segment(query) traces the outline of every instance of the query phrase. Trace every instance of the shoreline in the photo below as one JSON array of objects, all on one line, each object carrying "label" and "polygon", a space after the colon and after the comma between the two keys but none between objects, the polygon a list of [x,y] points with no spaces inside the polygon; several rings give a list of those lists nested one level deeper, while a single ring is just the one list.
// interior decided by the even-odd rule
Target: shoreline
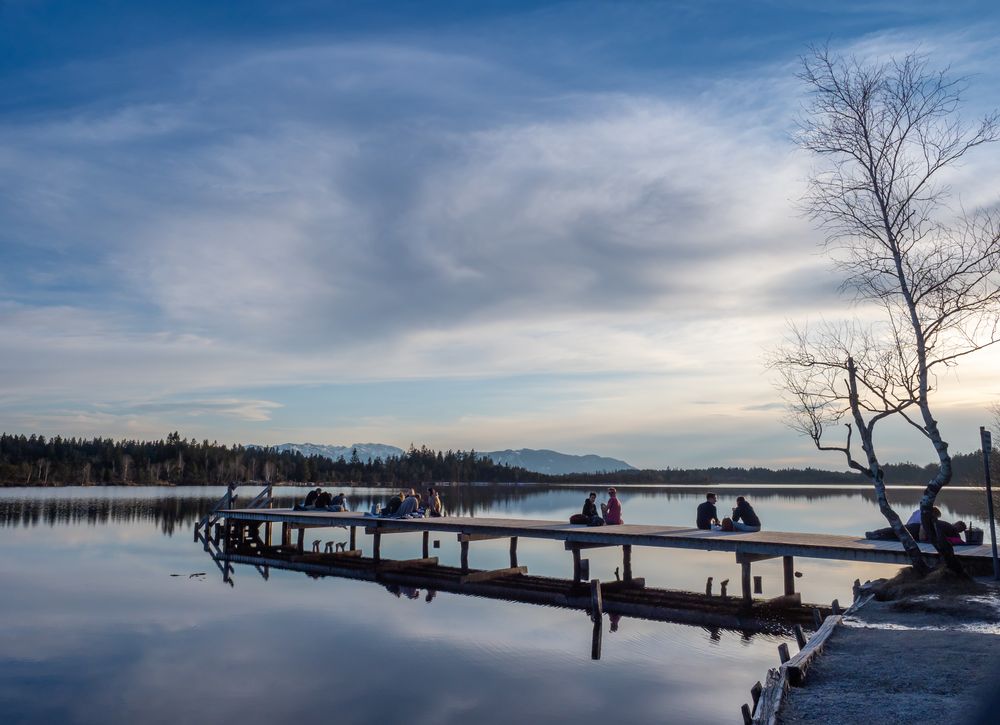
[{"label": "shoreline", "polygon": [[872,599],[845,617],[828,641],[802,686],[787,690],[776,722],[791,725],[822,723],[847,725],[874,720],[911,723],[960,721],[972,723],[994,695],[996,675],[1000,666],[1000,584],[990,579],[977,580],[985,585],[981,594],[933,593],[882,602]]}]

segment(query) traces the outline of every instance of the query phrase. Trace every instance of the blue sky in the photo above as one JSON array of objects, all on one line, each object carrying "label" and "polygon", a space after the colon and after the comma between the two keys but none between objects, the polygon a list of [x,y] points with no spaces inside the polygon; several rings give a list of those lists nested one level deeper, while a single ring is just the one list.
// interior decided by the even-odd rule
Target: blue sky
[{"label": "blue sky", "polygon": [[[12,2],[0,5],[0,427],[9,431],[160,438],[171,430],[221,441],[424,444],[441,448],[545,447],[618,456],[640,466],[743,464],[841,466],[782,427],[779,397],[762,359],[784,334],[786,322],[843,314],[835,276],[817,252],[818,235],[794,207],[810,165],[789,139],[804,93],[795,78],[797,58],[810,43],[828,41],[838,51],[880,58],[918,48],[970,78],[968,113],[1000,106],[996,5],[988,2],[342,3],[302,2]],[[953,430],[952,449],[969,450],[998,392],[990,353],[942,383],[940,419]],[[996,203],[1000,162],[991,148],[973,157],[949,179],[963,205]],[[895,431],[884,440],[887,459],[930,460],[920,442]]]}]

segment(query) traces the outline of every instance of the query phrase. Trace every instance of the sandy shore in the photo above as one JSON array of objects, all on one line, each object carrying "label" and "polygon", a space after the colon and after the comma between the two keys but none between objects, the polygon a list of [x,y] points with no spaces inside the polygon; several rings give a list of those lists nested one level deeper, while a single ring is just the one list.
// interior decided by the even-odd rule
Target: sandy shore
[{"label": "sandy shore", "polygon": [[981,596],[925,596],[893,602],[870,601],[839,627],[809,674],[804,687],[789,689],[779,721],[786,724],[817,723],[852,725],[858,723],[925,723],[974,722],[986,697],[996,696],[1000,672],[1000,590],[992,587]]}]

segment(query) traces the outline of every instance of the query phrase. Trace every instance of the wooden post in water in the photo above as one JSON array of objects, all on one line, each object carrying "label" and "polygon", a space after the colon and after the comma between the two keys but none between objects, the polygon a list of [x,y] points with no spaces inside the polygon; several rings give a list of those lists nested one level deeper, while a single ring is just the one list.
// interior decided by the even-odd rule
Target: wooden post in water
[{"label": "wooden post in water", "polygon": [[626,582],[632,581],[632,563],[631,559],[632,553],[632,545],[623,545],[623,577]]},{"label": "wooden post in water", "polygon": [[460,542],[461,550],[461,568],[463,572],[467,572],[469,568],[468,558],[469,556],[469,542],[466,540]]},{"label": "wooden post in water", "polygon": [[429,531],[424,531],[422,535],[422,558],[429,558]]},{"label": "wooden post in water", "polygon": [[839,615],[842,613],[841,608],[837,599],[834,599],[831,605],[832,615]]},{"label": "wooden post in water", "polygon": [[603,607],[601,586],[599,578],[590,580],[591,598],[591,614],[594,621],[599,622],[603,614]]},{"label": "wooden post in water", "polygon": [[357,548],[356,543],[356,527],[351,525],[350,529],[349,538],[350,543],[349,548],[354,551]]},{"label": "wooden post in water", "polygon": [[297,546],[297,550],[300,554],[304,552],[305,528],[303,527],[298,527]]},{"label": "wooden post in water", "polygon": [[381,533],[376,530],[373,534],[373,559],[377,564],[380,560],[380,553]]},{"label": "wooden post in water", "polygon": [[578,584],[582,581],[581,564],[581,560],[580,549],[577,547],[573,547],[571,551],[573,562],[573,580],[574,584]]},{"label": "wooden post in water", "polygon": [[820,612],[817,608],[813,608],[812,611],[813,616],[814,626],[817,630],[822,626],[823,620],[822,616]]},{"label": "wooden post in water", "polygon": [[706,582],[706,586],[705,591],[706,596],[712,596],[712,591],[713,577],[708,577]]},{"label": "wooden post in water", "polygon": [[803,631],[801,625],[797,624],[794,627],[794,632],[798,646],[800,651],[805,647],[806,643],[806,638]]},{"label": "wooden post in water", "polygon": [[794,574],[794,556],[782,556],[783,564],[784,590],[784,595],[791,595],[795,593]]},{"label": "wooden post in water", "polygon": [[750,562],[744,562],[741,564],[742,570],[741,574],[742,592],[742,597],[744,605],[750,605],[752,602],[751,579],[751,566]]},{"label": "wooden post in water", "polygon": [[720,596],[723,598],[727,598],[728,594],[727,593],[727,589],[729,580],[727,579],[720,582]]},{"label": "wooden post in water", "polygon": [[757,575],[753,577],[753,585],[754,593],[762,594],[762,576]]},{"label": "wooden post in water", "polygon": [[518,537],[514,536],[516,537],[511,537],[510,542],[509,555],[510,553],[510,567],[513,568],[518,566],[517,551]]},{"label": "wooden post in water", "polygon": [[789,649],[787,643],[783,643],[778,646],[779,657],[781,664],[785,664],[790,658]]},{"label": "wooden post in water", "polygon": [[592,660],[601,660],[601,655],[602,629],[603,618],[597,616],[594,620],[592,634]]}]

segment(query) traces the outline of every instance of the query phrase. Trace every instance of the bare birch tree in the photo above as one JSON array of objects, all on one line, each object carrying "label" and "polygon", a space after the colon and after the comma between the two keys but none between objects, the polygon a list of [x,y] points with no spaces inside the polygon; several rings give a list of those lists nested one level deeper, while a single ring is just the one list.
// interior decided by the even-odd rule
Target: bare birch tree
[{"label": "bare birch tree", "polygon": [[912,54],[880,64],[836,55],[820,47],[803,59],[800,76],[811,93],[802,117],[797,141],[818,160],[803,204],[809,215],[826,233],[825,250],[845,277],[842,292],[852,293],[859,314],[852,322],[793,328],[787,344],[776,352],[773,361],[789,399],[791,425],[811,438],[819,450],[838,452],[874,485],[879,507],[921,574],[929,569],[918,547],[887,500],[874,434],[876,425],[892,417],[904,420],[931,446],[938,466],[920,501],[921,523],[949,569],[962,570],[950,544],[937,534],[932,511],[937,494],[952,480],[951,458],[931,406],[939,374],[965,356],[1000,341],[1000,223],[995,209],[956,213],[948,206],[949,190],[942,176],[971,150],[998,138],[998,116],[994,113],[969,126],[958,115],[967,81],[930,69],[924,56]]}]

